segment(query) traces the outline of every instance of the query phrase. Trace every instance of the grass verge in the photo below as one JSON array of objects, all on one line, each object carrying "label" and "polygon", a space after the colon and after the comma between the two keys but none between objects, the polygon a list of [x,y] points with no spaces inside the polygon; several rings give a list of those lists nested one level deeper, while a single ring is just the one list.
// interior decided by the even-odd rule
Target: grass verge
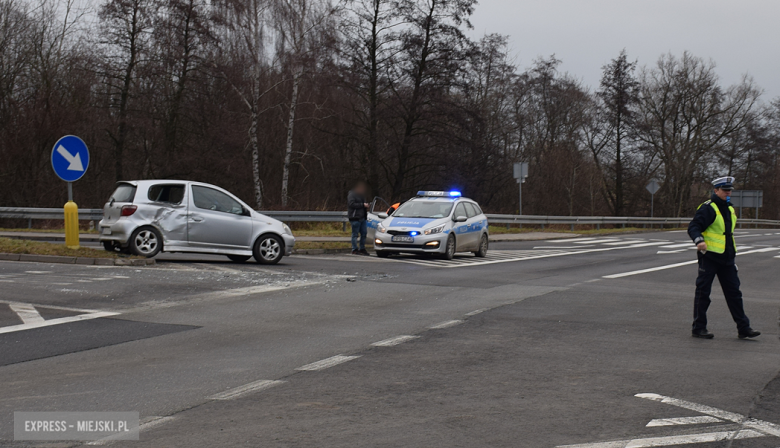
[{"label": "grass verge", "polygon": [[[0,253],[25,254],[66,256],[73,257],[104,258],[116,259],[120,257],[119,253],[83,247],[79,249],[69,249],[63,244],[59,244],[7,238],[0,238]],[[122,258],[141,258],[139,257],[134,257],[122,256]]]}]

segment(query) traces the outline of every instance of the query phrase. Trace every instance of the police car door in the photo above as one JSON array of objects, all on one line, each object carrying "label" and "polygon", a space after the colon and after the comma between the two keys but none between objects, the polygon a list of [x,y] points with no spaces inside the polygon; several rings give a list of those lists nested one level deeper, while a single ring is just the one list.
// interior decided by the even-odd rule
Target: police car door
[{"label": "police car door", "polygon": [[379,197],[375,197],[372,202],[371,207],[367,215],[367,241],[373,244],[375,237],[376,229],[379,224],[387,218],[387,211],[391,206],[383,199]]},{"label": "police car door", "polygon": [[453,231],[456,237],[456,251],[460,252],[470,250],[474,244],[474,237],[473,232],[470,232],[470,228],[468,220],[468,213],[465,207],[465,203],[460,201],[456,206],[452,216],[455,219],[461,217],[467,218],[467,220],[462,222],[453,222]]}]

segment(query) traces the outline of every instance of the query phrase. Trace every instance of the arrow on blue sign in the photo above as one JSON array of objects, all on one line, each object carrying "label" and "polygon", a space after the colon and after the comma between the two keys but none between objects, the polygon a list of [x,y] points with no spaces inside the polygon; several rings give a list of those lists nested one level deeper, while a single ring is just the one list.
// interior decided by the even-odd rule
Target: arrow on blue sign
[{"label": "arrow on blue sign", "polygon": [[55,143],[51,157],[52,166],[58,177],[65,181],[70,182],[76,181],[84,175],[89,164],[89,153],[86,145],[80,138],[70,135],[61,138]]}]

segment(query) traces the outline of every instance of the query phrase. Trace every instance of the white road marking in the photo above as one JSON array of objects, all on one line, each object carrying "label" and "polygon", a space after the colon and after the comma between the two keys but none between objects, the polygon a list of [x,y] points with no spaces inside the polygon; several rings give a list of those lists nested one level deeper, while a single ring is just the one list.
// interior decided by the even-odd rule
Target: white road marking
[{"label": "white road marking", "polygon": [[465,314],[465,316],[469,316],[470,317],[484,312],[488,310],[487,308],[482,308],[484,309],[479,309]]},{"label": "white road marking", "polygon": [[337,365],[360,357],[361,356],[351,356],[338,355],[328,358],[309,364],[303,366],[295,369],[299,371],[318,371],[326,369]]},{"label": "white road marking", "polygon": [[651,393],[642,393],[634,396],[641,398],[659,402],[690,410],[711,416],[717,418],[740,424],[745,427],[757,430],[770,435],[780,437],[780,425],[768,422],[748,418],[740,414],[734,413],[709,406],[695,403]]},{"label": "white road marking", "polygon": [[285,381],[271,380],[258,380],[214,395],[208,398],[211,400],[228,400],[238,398],[248,394],[268,389],[285,383]]},{"label": "white road marking", "polygon": [[30,274],[50,274],[54,272],[52,271],[25,271],[25,273]]},{"label": "white road marking", "polygon": [[661,250],[657,251],[657,254],[667,254],[682,253],[687,251],[689,249],[681,249],[677,250]]},{"label": "white road marking", "polygon": [[668,265],[645,269],[610,275],[603,276],[603,278],[612,279],[625,277],[630,276],[673,268],[698,263],[697,259],[689,261],[678,263]]},{"label": "white road marking", "polygon": [[464,323],[464,321],[462,320],[450,320],[448,321],[443,322],[427,327],[430,329],[442,329],[450,327]]},{"label": "white road marking", "polygon": [[709,416],[698,416],[694,417],[668,418],[651,420],[646,426],[649,427],[668,426],[687,425],[711,423],[717,423],[722,421],[722,420]]},{"label": "white road marking", "polygon": [[2,334],[31,329],[44,327],[79,321],[87,320],[118,315],[121,313],[115,312],[97,312],[95,313],[87,314],[44,320],[42,322],[9,326],[0,328],[0,334]]},{"label": "white road marking", "polygon": [[684,248],[691,247],[695,248],[696,246],[691,242],[688,242],[684,243],[674,244],[668,245],[664,245],[660,248],[669,249]]},{"label": "white road marking", "polygon": [[20,303],[16,303],[14,304],[8,304],[9,308],[17,314],[24,324],[39,324],[45,321],[44,320],[34,306],[28,304]]},{"label": "white road marking", "polygon": [[[678,263],[640,270],[621,273],[604,276],[602,277],[609,279],[619,278],[641,274],[674,268],[698,263],[698,259],[689,261]],[[738,256],[755,253],[760,253],[780,250],[780,248],[771,247],[769,248],[765,248],[746,251],[737,253]]]},{"label": "white road marking", "polygon": [[562,250],[567,249],[580,249],[584,248],[595,247],[595,245],[591,245],[587,244],[589,245],[575,246],[536,246],[532,248],[535,249],[558,249]]},{"label": "white road marking", "polygon": [[401,335],[376,342],[371,344],[372,346],[381,347],[386,347],[395,346],[405,342],[419,338],[419,336],[407,335]]},{"label": "white road marking", "polygon": [[596,239],[597,238],[577,238],[569,239],[551,240],[547,240],[544,242],[551,243],[562,243],[567,242],[565,243],[578,242],[589,242]]},{"label": "white road marking", "polygon": [[[141,420],[144,422],[138,426],[137,432],[141,433],[141,432],[171,421],[176,418],[172,416],[163,417],[157,416],[152,416]],[[113,435],[95,441],[89,442],[85,445],[107,445],[117,441],[120,435]],[[124,437],[128,434],[123,434],[120,436]]]},{"label": "white road marking", "polygon": [[740,431],[726,431],[686,435],[623,440],[618,441],[559,446],[555,448],[643,448],[690,444],[695,444],[728,440],[735,439],[743,439],[763,437],[766,435],[759,432],[750,430],[742,430]]},{"label": "white road marking", "polygon": [[635,244],[642,243],[646,242],[646,240],[638,239],[636,240],[628,240],[622,241],[610,242],[604,243],[604,245],[611,246],[626,244]]},{"label": "white road marking", "polygon": [[[593,244],[606,243],[613,242],[617,241],[617,238],[606,238],[602,239],[599,239],[587,241],[583,242],[583,240],[578,241],[574,241],[575,243],[580,244]],[[572,242],[572,240],[568,240],[568,242]]]}]

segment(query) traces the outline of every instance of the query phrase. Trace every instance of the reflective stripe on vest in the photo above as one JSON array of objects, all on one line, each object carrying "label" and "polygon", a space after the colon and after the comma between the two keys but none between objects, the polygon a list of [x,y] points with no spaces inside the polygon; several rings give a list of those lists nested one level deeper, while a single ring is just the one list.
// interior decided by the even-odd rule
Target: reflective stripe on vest
[{"label": "reflective stripe on vest", "polygon": [[[726,232],[725,221],[719,209],[716,204],[710,202],[710,205],[716,213],[716,218],[714,221],[702,234],[707,245],[707,250],[719,254],[721,254],[725,252],[727,238],[726,237]],[[729,205],[729,209],[731,213],[731,230],[734,247],[736,254],[736,243],[733,237],[733,232],[736,226],[737,217],[734,208]],[[703,205],[707,203],[699,205],[699,209]]]}]

